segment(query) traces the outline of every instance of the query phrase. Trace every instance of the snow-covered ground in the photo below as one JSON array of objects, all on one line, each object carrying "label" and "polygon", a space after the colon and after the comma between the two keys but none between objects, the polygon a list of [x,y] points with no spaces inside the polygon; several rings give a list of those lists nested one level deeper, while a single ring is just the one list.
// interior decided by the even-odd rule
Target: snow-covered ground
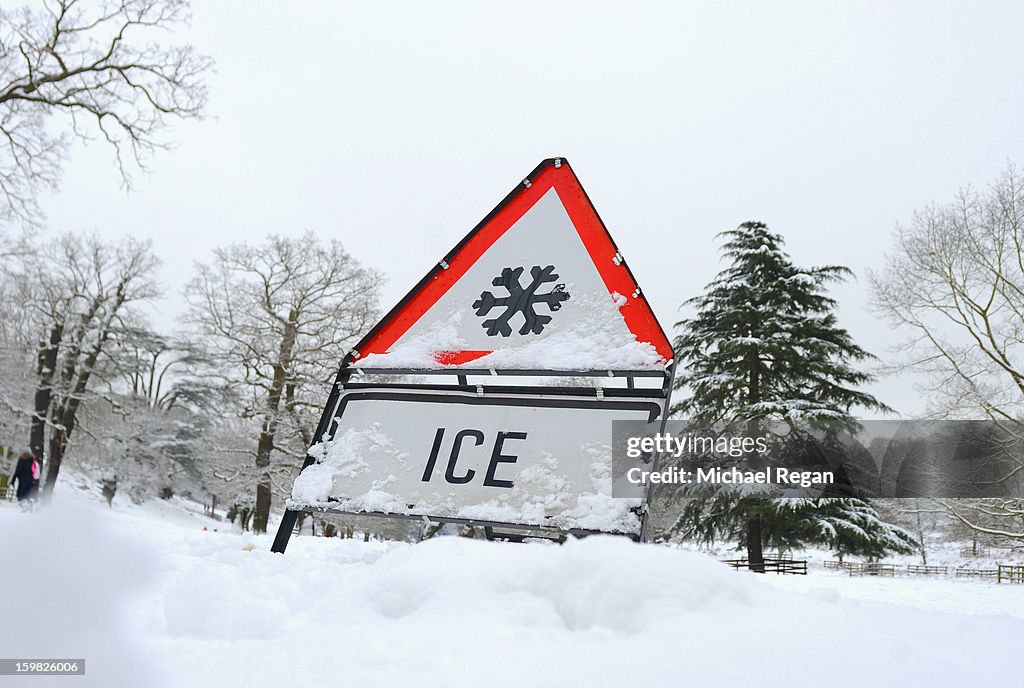
[{"label": "snow-covered ground", "polygon": [[1024,633],[1024,586],[952,579],[852,578],[815,569],[808,577],[777,577],[735,572],[705,555],[607,537],[553,544],[511,545],[443,537],[415,545],[294,537],[286,556],[269,553],[270,538],[235,533],[181,502],[109,509],[84,493],[68,489],[51,509],[25,516],[7,502],[0,506],[0,591],[0,657],[86,658],[86,678],[0,678],[0,685],[65,686],[417,686],[787,686],[953,686],[983,684],[1017,685],[1023,667],[1017,650]]}]

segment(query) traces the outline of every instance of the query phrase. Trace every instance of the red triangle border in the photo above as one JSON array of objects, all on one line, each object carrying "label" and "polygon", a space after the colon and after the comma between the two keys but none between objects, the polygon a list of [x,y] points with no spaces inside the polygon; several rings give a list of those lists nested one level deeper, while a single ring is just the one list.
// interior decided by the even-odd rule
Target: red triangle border
[{"label": "red triangle border", "polygon": [[[449,290],[490,247],[550,190],[554,188],[609,292],[617,292],[628,300],[620,309],[627,327],[640,341],[651,343],[668,364],[674,355],[669,341],[608,231],[572,169],[564,158],[546,159],[447,254],[356,346],[343,365],[352,366],[361,358],[371,354],[383,354]],[[457,352],[437,352],[437,361],[452,367],[465,364],[491,352],[487,351],[461,351]]]}]

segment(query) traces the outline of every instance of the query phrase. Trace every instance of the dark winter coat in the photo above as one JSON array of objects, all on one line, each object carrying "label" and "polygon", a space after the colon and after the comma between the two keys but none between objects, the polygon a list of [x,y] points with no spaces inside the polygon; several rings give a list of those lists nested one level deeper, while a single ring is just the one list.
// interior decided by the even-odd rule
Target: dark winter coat
[{"label": "dark winter coat", "polygon": [[31,456],[19,458],[10,484],[17,482],[16,496],[19,501],[31,498],[34,492],[35,482],[33,476],[32,466],[35,459]]}]

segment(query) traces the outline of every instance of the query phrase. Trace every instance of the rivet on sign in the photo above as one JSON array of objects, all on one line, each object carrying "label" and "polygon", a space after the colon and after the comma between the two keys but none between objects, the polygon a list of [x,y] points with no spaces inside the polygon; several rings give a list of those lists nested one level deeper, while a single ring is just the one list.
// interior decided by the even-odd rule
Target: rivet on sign
[{"label": "rivet on sign", "polygon": [[525,179],[524,178],[523,183],[526,188],[530,188],[532,186],[531,182],[527,179]]},{"label": "rivet on sign", "polygon": [[638,288],[633,292],[632,297],[635,298],[639,297],[641,293],[641,290]]},{"label": "rivet on sign", "polygon": [[445,270],[449,269],[449,265],[445,260],[441,260],[439,263],[440,267]]},{"label": "rivet on sign", "polygon": [[351,356],[352,354],[353,359],[357,359],[361,358],[361,354],[356,349],[352,349],[350,352]]},{"label": "rivet on sign", "polygon": [[613,370],[608,370],[607,372],[607,376],[611,378],[616,376]]},{"label": "rivet on sign", "polygon": [[596,396],[598,400],[603,400],[605,396],[603,387],[598,387],[596,390]]},{"label": "rivet on sign", "polygon": [[617,266],[622,264],[623,260],[623,258],[621,254],[617,252],[614,256],[612,260],[613,264]]},{"label": "rivet on sign", "polygon": [[556,158],[554,161],[554,166],[556,169],[561,167],[561,162],[562,162],[560,158]]},{"label": "rivet on sign", "polygon": [[481,384],[476,386],[476,391],[477,397],[484,397],[484,388]]},{"label": "rivet on sign", "polygon": [[489,374],[492,376],[497,376],[497,372],[496,372],[495,368],[489,368]]}]

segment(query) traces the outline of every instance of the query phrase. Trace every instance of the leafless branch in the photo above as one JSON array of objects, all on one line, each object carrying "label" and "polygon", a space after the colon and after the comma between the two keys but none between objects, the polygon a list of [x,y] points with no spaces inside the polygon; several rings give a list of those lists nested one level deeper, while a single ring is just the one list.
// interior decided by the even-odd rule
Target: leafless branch
[{"label": "leafless branch", "polygon": [[162,46],[157,39],[188,22],[189,0],[45,0],[42,9],[0,10],[0,216],[35,224],[41,219],[38,192],[57,187],[71,140],[87,141],[99,138],[111,146],[123,184],[130,189],[135,171],[144,170],[151,154],[171,146],[167,132],[172,121],[201,118],[207,101],[207,89],[202,78],[212,69],[212,61],[187,45]]}]

